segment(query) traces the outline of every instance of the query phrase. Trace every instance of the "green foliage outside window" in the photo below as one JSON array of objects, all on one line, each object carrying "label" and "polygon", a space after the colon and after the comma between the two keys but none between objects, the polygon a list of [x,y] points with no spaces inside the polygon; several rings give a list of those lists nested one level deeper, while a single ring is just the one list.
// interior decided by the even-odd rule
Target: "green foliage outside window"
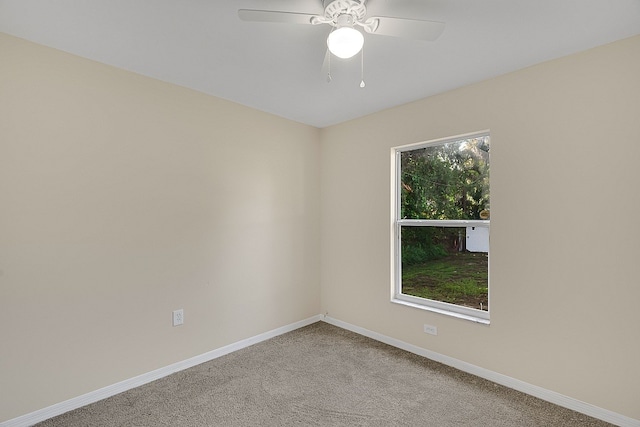
[{"label": "green foliage outside window", "polygon": [[[489,137],[479,137],[401,152],[401,219],[463,220],[480,220],[482,211],[489,211]],[[457,229],[440,227],[402,227],[402,261],[405,266],[440,258],[464,249],[464,238]]]}]

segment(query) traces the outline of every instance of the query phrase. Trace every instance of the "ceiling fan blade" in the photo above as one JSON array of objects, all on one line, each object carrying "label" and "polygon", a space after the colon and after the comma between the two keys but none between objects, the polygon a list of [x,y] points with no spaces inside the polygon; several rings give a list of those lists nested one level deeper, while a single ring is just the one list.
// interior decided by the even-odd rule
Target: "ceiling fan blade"
[{"label": "ceiling fan blade", "polygon": [[312,18],[317,16],[316,15],[290,12],[285,12],[264,10],[238,9],[238,15],[242,21],[263,22],[288,23],[301,24],[312,24]]},{"label": "ceiling fan blade", "polygon": [[443,22],[398,18],[387,17],[372,17],[367,19],[363,27],[366,32],[374,34],[430,41],[436,40],[440,36],[444,30],[445,26]]}]

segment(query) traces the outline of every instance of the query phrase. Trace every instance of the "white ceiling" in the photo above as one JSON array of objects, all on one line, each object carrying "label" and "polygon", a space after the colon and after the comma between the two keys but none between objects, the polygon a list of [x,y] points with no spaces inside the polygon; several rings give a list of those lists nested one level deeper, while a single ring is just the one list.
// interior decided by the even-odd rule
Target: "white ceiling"
[{"label": "white ceiling", "polygon": [[365,89],[360,88],[360,56],[348,61],[332,60],[332,82],[328,83],[322,69],[329,26],[242,22],[237,15],[238,8],[268,9],[322,14],[321,0],[0,0],[0,31],[74,54],[223,98],[317,127],[324,127],[596,46],[640,34],[640,0],[368,0],[368,16],[390,16],[441,21],[446,23],[445,31],[436,42],[425,42],[366,34],[364,56]]}]

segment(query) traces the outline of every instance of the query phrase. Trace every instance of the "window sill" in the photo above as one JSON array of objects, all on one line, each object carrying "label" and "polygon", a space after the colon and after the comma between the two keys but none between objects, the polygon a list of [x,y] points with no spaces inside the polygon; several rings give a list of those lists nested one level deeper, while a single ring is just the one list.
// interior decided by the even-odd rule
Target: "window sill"
[{"label": "window sill", "polygon": [[395,298],[392,298],[390,302],[410,307],[428,311],[437,313],[461,319],[471,321],[477,323],[486,325],[490,325],[490,320],[474,316],[429,306],[415,303]]}]

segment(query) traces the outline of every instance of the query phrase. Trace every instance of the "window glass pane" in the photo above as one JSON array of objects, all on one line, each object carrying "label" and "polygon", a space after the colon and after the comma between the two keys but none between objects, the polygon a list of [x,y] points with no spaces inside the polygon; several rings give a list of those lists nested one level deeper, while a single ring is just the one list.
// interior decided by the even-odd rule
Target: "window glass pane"
[{"label": "window glass pane", "polygon": [[462,220],[489,219],[489,136],[482,136],[401,152],[401,207],[400,218],[413,219]]},{"label": "window glass pane", "polygon": [[488,311],[488,252],[489,238],[488,227],[443,227],[421,226],[401,226],[401,251],[402,293],[408,295],[454,304],[481,310]]}]

